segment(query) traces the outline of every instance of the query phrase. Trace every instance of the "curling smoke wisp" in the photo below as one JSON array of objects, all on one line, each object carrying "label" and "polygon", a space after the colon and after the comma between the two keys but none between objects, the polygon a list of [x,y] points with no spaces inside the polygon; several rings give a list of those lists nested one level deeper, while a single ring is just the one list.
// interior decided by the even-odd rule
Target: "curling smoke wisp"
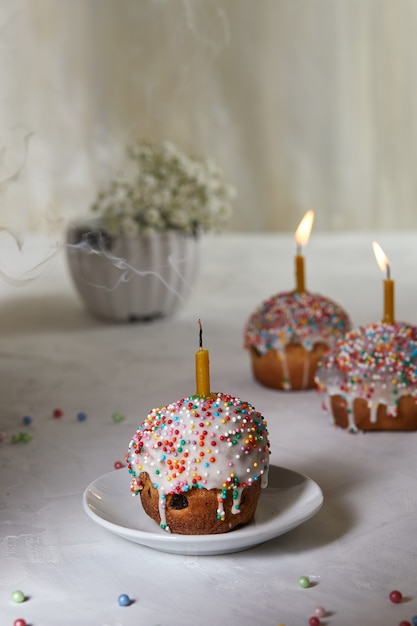
[{"label": "curling smoke wisp", "polygon": [[62,247],[59,242],[45,243],[44,239],[41,245],[32,240],[32,245],[28,244],[29,239],[12,231],[11,229],[0,226],[0,280],[14,287],[22,287],[32,282],[40,277],[51,265],[52,261],[56,258]]},{"label": "curling smoke wisp", "polygon": [[[189,292],[192,288],[192,282],[187,277],[182,269],[188,261],[188,254],[171,253],[160,258],[157,266],[149,268],[149,260],[142,258],[143,250],[139,249],[135,254],[128,259],[124,257],[113,253],[107,246],[106,236],[90,232],[85,234],[79,242],[66,244],[70,255],[72,251],[78,251],[78,257],[81,267],[83,263],[83,256],[95,255],[99,260],[103,270],[105,267],[115,270],[110,276],[110,280],[92,280],[88,272],[80,273],[80,279],[87,285],[93,288],[102,289],[110,292],[115,290],[123,283],[128,283],[136,277],[144,278],[150,276],[158,280],[181,301],[183,301],[182,289],[178,290],[167,277],[174,273],[177,279],[176,284],[180,283]],[[145,253],[148,251],[145,245]]]}]

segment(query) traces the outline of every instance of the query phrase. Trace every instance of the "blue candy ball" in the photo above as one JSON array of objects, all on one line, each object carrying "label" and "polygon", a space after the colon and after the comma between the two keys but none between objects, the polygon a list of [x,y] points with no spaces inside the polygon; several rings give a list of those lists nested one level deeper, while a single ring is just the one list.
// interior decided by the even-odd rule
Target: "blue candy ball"
[{"label": "blue candy ball", "polygon": [[85,412],[79,412],[77,415],[78,422],[79,421],[85,421],[87,418],[87,416]]},{"label": "blue candy ball", "polygon": [[417,615],[415,615],[411,618],[411,622],[413,626],[417,626]]},{"label": "blue candy ball", "polygon": [[120,594],[118,598],[118,602],[119,606],[129,606],[131,601],[130,600],[129,596],[126,594]]},{"label": "blue candy ball", "polygon": [[24,416],[22,422],[23,420],[23,424],[27,426],[31,424],[32,422],[32,418],[29,416]]}]

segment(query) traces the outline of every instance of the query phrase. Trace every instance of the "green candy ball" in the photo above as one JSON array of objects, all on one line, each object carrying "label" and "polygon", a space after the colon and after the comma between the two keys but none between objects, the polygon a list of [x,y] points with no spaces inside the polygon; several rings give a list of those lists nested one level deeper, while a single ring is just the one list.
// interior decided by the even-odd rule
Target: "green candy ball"
[{"label": "green candy ball", "polygon": [[305,576],[301,576],[300,578],[299,576],[298,582],[299,586],[303,588],[307,588],[310,586],[310,582],[309,578]]},{"label": "green candy ball", "polygon": [[21,603],[25,600],[25,596],[23,592],[20,590],[15,590],[17,591],[13,591],[11,595],[11,600],[15,603]]}]

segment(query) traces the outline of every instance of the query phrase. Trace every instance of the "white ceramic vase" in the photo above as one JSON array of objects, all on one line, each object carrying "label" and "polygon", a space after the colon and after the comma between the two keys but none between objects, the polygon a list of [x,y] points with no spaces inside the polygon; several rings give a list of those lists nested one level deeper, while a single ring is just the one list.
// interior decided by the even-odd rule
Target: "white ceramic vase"
[{"label": "white ceramic vase", "polygon": [[83,223],[75,223],[69,226],[67,232],[67,259],[72,279],[87,309],[93,316],[121,322],[152,320],[159,317],[172,315],[185,303],[195,283],[199,265],[199,237],[187,235],[177,231],[170,231],[149,235],[121,236],[111,237],[98,225],[90,221]]}]

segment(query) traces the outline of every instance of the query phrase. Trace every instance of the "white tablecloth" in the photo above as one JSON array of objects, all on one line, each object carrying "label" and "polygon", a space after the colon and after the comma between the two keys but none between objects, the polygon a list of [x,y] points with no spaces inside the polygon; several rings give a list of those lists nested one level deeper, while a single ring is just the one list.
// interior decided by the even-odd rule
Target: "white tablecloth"
[{"label": "white tablecloth", "polygon": [[[235,626],[307,625],[316,605],[324,605],[329,612],[323,622],[329,626],[393,626],[417,613],[417,492],[416,433],[387,433],[351,434],[330,425],[315,391],[287,393],[263,388],[252,379],[248,356],[242,348],[242,329],[249,314],[268,295],[294,287],[294,245],[292,236],[236,234],[203,239],[201,276],[190,301],[175,317],[144,324],[114,325],[90,318],[72,287],[63,252],[58,253],[38,279],[21,286],[0,284],[1,429],[9,438],[0,445],[1,488],[0,503],[0,616],[5,625],[22,616],[32,626],[128,626],[212,626],[220,624]],[[291,532],[249,550],[221,556],[187,556],[167,554],[123,540],[94,523],[82,509],[82,493],[92,480],[113,470],[114,461],[123,460],[130,437],[149,409],[194,393],[194,353],[198,345],[197,318],[203,318],[205,347],[210,350],[212,388],[247,399],[268,418],[273,463],[308,475],[319,484],[324,494],[324,506],[315,516]],[[305,251],[308,288],[334,299],[347,308],[355,325],[378,320],[382,313],[382,277],[370,247],[375,234],[313,235]],[[396,286],[396,317],[417,324],[417,234],[378,233],[377,239],[390,259]],[[43,240],[28,240],[20,253],[15,248],[6,260],[20,270],[42,259]],[[24,430],[34,435],[29,443],[11,444],[11,435]],[[10,592],[20,588],[29,598],[21,605],[10,602]],[[397,587],[406,599],[399,605],[391,604],[388,593]],[[130,607],[118,607],[118,594],[127,593],[135,601]],[[310,576],[316,583],[307,590],[297,586],[299,576]],[[125,415],[124,422],[114,423],[111,416],[115,410]],[[31,427],[21,425],[25,414],[34,418]],[[56,406],[65,413],[61,419],[51,417]],[[76,420],[80,410],[88,414],[85,422]],[[131,498],[127,475],[126,498]]]}]

